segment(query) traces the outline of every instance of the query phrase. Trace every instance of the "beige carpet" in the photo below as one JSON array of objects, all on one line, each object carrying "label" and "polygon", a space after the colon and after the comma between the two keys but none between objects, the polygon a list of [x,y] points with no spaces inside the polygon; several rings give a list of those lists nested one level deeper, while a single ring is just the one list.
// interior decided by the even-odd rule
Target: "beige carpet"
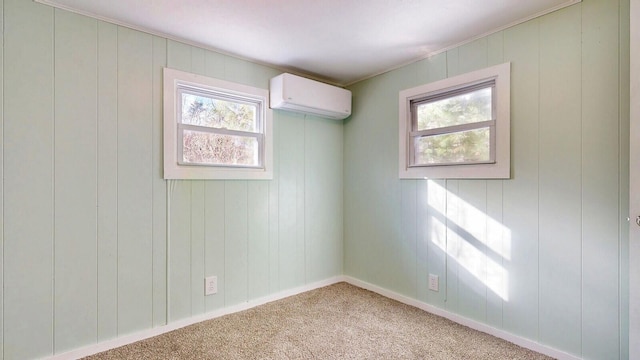
[{"label": "beige carpet", "polygon": [[340,283],[318,289],[270,303],[248,310],[196,324],[168,333],[86,358],[95,360],[102,359],[488,359],[549,359],[548,357],[412,307],[345,283]]}]

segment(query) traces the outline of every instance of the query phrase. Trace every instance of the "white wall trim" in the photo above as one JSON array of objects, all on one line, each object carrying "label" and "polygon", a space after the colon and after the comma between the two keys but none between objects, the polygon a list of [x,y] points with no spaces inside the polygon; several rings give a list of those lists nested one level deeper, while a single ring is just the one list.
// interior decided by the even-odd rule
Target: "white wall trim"
[{"label": "white wall trim", "polygon": [[444,310],[417,300],[360,280],[348,276],[344,276],[344,281],[355,286],[372,291],[386,297],[448,319],[457,323],[468,327],[508,341],[520,346],[552,357],[561,360],[580,360],[581,358],[536,342],[507,332]]},{"label": "white wall trim", "polygon": [[227,307],[211,312],[181,320],[173,322],[169,324],[127,335],[70,351],[44,358],[50,360],[70,360],[85,357],[156,336],[191,325],[197,323],[246,310],[268,303],[286,298],[295,295],[341,282],[346,281],[344,276],[337,276],[324,280],[308,284],[276,293],[235,305]]},{"label": "white wall trim", "polygon": [[505,340],[525,348],[547,355],[560,360],[581,360],[581,358],[536,342],[478,322],[419,301],[414,299],[352,277],[342,275],[287,290],[239,304],[231,306],[211,312],[181,320],[165,325],[109,340],[67,352],[44,358],[48,360],[72,360],[95,354],[143,340],[204,321],[250,309],[268,303],[309,291],[341,282],[345,282],[363,289],[369,290],[386,297],[448,319],[457,323]]}]

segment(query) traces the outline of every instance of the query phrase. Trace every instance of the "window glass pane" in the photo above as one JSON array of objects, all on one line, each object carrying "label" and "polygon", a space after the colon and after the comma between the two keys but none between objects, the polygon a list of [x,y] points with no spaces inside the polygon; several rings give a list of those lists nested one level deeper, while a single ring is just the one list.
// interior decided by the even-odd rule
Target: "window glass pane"
[{"label": "window glass pane", "polygon": [[182,110],[181,123],[216,128],[225,128],[231,130],[254,132],[258,132],[257,115],[257,105],[228,101],[205,96],[182,92]]},{"label": "window glass pane", "polygon": [[417,108],[417,131],[471,123],[492,120],[492,87],[487,87],[470,92],[418,105]]},{"label": "window glass pane", "polygon": [[195,164],[229,165],[250,166],[260,166],[259,160],[259,144],[257,138],[253,137],[236,136],[185,130],[183,133],[183,162]]},{"label": "window glass pane", "polygon": [[432,136],[426,136],[415,139],[415,165],[445,164],[454,163],[487,162],[491,160],[490,151],[490,127]]}]

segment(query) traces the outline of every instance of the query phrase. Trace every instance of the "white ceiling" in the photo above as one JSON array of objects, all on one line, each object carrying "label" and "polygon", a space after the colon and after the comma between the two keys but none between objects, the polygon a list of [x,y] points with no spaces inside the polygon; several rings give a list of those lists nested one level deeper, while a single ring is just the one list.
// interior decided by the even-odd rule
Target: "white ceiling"
[{"label": "white ceiling", "polygon": [[112,22],[194,44],[337,84],[345,85],[426,57],[439,51],[511,25],[580,1],[576,0],[107,0],[35,0],[40,2]]}]

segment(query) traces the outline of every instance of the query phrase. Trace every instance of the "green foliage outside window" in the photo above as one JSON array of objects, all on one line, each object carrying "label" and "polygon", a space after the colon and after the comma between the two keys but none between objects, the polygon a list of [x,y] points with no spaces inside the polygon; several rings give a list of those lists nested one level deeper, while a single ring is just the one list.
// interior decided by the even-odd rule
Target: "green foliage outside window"
[{"label": "green foliage outside window", "polygon": [[[476,162],[485,162],[490,160],[490,135],[489,126],[476,129],[419,137],[415,139],[415,164],[438,164]],[[492,89],[488,87],[471,92],[417,105],[416,131],[429,130],[492,120]]]},{"label": "green foliage outside window", "polygon": [[490,149],[489,145],[490,137],[489,127],[480,129],[419,138],[416,141],[416,164],[440,164],[455,163],[478,162],[486,162],[490,160]]},{"label": "green foliage outside window", "polygon": [[[183,161],[187,163],[204,164],[245,165],[258,165],[258,143],[256,138],[252,136],[246,136],[190,131],[183,131]],[[182,97],[182,123],[186,124],[213,128],[255,133],[258,127],[256,115],[257,107],[253,104],[247,104],[200,96],[183,92]]]}]

